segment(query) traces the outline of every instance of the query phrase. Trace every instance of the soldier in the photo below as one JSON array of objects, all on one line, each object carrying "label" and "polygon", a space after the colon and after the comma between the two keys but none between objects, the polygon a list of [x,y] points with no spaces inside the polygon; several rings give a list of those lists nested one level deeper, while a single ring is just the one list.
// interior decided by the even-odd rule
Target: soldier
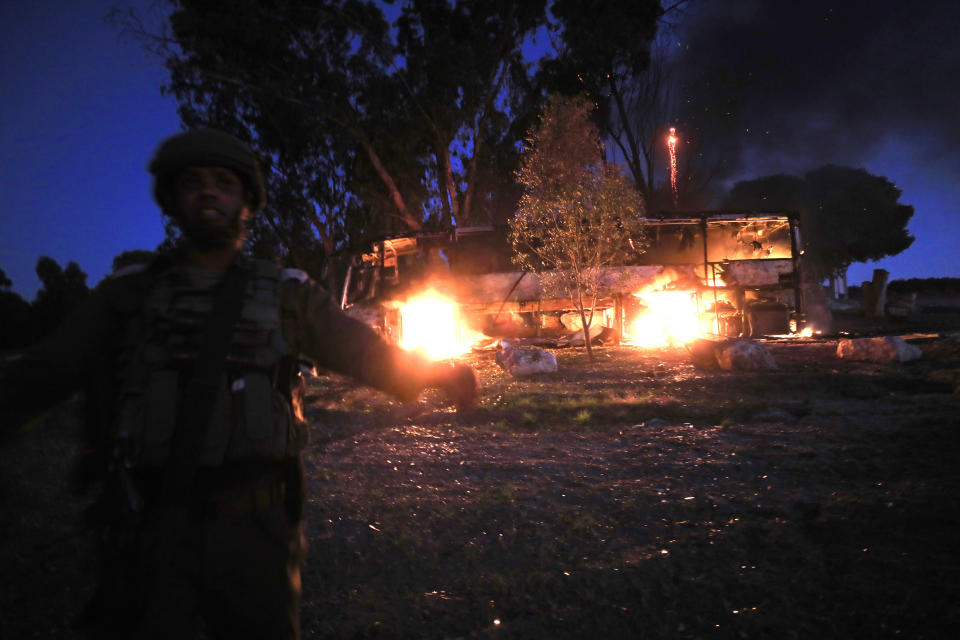
[{"label": "soldier", "polygon": [[47,405],[86,384],[90,431],[104,464],[112,470],[107,499],[99,508],[105,550],[104,579],[83,620],[91,637],[194,638],[202,620],[215,638],[298,638],[303,495],[300,454],[307,437],[296,385],[298,355],[305,355],[324,367],[407,400],[429,387],[443,388],[460,409],[475,405],[478,384],[471,368],[430,363],[384,342],[372,329],[342,313],[328,294],[303,274],[242,256],[247,222],[266,203],[263,182],[256,158],[243,142],[218,130],[204,129],[176,135],[162,142],[149,166],[155,199],[183,232],[177,249],[145,266],[105,280],[90,297],[49,339],[31,349],[4,373],[0,391],[4,408],[24,410]]}]

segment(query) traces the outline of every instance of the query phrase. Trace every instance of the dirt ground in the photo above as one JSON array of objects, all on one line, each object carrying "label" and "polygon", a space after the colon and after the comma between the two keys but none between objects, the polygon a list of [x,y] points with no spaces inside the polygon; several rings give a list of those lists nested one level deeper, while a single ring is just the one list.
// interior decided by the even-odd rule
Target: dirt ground
[{"label": "dirt ground", "polygon": [[[907,335],[925,354],[918,362],[880,365],[839,360],[835,337],[765,342],[780,368],[769,372],[739,373],[695,369],[682,348],[646,352],[623,346],[600,347],[592,364],[582,350],[558,349],[559,372],[514,380],[495,365],[492,352],[469,355],[484,388],[479,408],[460,416],[432,392],[417,406],[403,405],[332,375],[310,380],[309,416],[315,428],[306,457],[310,494],[307,516],[310,551],[304,574],[303,636],[310,638],[951,638],[960,620],[960,562],[954,549],[960,517],[960,393],[960,313],[945,311],[881,324],[853,316],[838,319],[838,328],[849,333],[887,332]],[[90,593],[93,542],[79,522],[84,499],[75,497],[68,471],[77,454],[75,408],[65,407],[0,451],[0,638],[70,638],[69,620]]]}]

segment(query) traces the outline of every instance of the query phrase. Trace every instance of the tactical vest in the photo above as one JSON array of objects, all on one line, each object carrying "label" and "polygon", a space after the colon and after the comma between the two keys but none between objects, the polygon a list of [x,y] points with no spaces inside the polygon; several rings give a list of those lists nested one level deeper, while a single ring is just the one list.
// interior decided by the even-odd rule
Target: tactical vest
[{"label": "tactical vest", "polygon": [[[291,402],[295,357],[282,335],[281,286],[285,274],[268,261],[254,261],[249,265],[253,270],[245,292],[241,313],[235,328],[201,459],[203,466],[215,466],[232,461],[279,459],[296,456],[304,445],[306,427]],[[183,391],[192,377],[207,319],[213,307],[216,289],[196,286],[181,269],[173,268],[159,274],[149,287],[139,313],[133,315],[126,327],[119,356],[120,374],[115,434],[128,450],[127,458],[137,467],[163,466],[168,460],[172,438],[183,412]]]}]

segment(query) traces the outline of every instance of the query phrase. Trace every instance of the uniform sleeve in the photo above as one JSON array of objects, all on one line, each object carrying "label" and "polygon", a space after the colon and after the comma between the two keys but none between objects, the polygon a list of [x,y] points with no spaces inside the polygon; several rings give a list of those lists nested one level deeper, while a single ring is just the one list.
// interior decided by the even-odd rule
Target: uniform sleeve
[{"label": "uniform sleeve", "polygon": [[423,388],[437,384],[437,365],[427,359],[389,344],[369,326],[343,313],[325,290],[314,282],[286,281],[283,287],[285,337],[297,351],[314,360],[322,367],[354,378],[364,384],[406,400],[414,399]]}]

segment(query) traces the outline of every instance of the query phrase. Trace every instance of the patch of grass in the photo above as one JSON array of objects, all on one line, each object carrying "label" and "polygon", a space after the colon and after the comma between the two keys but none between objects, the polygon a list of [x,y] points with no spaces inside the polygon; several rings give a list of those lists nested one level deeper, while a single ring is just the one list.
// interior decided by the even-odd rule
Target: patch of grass
[{"label": "patch of grass", "polygon": [[590,535],[594,535],[597,521],[589,512],[583,511],[579,511],[566,523],[571,533],[579,536]]},{"label": "patch of grass", "polygon": [[505,409],[536,409],[542,404],[542,400],[536,395],[527,393],[525,394],[509,396],[502,399],[500,406]]},{"label": "patch of grass", "polygon": [[514,490],[508,486],[502,486],[494,488],[480,490],[476,495],[474,500],[476,505],[480,507],[496,506],[514,503]]},{"label": "patch of grass", "polygon": [[490,428],[495,431],[508,431],[510,424],[507,419],[498,419],[490,423]]}]

